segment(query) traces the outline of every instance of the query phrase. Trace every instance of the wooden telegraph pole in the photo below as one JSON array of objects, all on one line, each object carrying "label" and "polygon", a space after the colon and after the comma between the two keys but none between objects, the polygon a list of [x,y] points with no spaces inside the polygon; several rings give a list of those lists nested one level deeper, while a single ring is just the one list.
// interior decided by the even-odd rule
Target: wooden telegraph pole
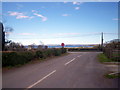
[{"label": "wooden telegraph pole", "polygon": [[103,50],[103,31],[101,34],[101,50]]}]

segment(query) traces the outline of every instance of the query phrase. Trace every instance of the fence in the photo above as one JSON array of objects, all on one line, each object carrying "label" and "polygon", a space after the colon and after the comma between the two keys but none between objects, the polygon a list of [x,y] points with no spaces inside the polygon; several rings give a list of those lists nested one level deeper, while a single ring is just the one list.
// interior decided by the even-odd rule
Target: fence
[{"label": "fence", "polygon": [[110,59],[116,61],[120,61],[120,51],[119,47],[120,43],[109,43],[111,44],[107,44],[103,49],[103,53]]}]

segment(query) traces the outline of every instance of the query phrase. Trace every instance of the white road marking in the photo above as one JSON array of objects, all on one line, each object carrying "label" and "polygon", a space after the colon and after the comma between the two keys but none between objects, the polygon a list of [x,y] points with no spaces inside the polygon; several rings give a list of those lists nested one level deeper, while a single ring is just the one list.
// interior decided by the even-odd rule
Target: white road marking
[{"label": "white road marking", "polygon": [[53,71],[44,77],[33,84],[28,87],[27,88],[27,89],[31,88],[39,83],[51,75],[57,71],[55,70]]},{"label": "white road marking", "polygon": [[74,58],[68,62],[64,64],[65,66],[75,60],[75,58]]},{"label": "white road marking", "polygon": [[80,56],[76,56],[79,57],[83,55],[78,55]]}]

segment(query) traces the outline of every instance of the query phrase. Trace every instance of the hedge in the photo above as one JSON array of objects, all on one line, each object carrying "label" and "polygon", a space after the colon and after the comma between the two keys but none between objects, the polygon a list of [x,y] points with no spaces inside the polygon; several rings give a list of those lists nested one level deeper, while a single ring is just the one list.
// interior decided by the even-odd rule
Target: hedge
[{"label": "hedge", "polygon": [[32,52],[9,52],[5,53],[6,52],[2,53],[2,66],[11,66],[20,65],[24,64],[28,62],[34,58],[34,53]]},{"label": "hedge", "polygon": [[68,48],[68,51],[101,51],[99,49],[89,48]]},{"label": "hedge", "polygon": [[26,63],[34,59],[34,58],[38,58],[41,59],[53,56],[59,56],[64,53],[66,53],[66,49],[45,49],[47,50],[43,49],[45,50],[39,50],[34,52],[32,51],[17,52],[3,52],[2,55],[2,66],[4,67],[8,66],[12,66],[21,65]]}]

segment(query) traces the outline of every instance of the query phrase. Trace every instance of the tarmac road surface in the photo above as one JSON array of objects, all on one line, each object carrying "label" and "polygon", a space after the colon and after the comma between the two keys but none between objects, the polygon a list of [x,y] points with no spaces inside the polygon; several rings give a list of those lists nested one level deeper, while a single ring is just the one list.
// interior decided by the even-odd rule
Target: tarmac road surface
[{"label": "tarmac road surface", "polygon": [[41,62],[36,63],[34,64],[30,64],[11,70],[9,70],[5,72],[3,72],[3,88],[116,88],[118,87],[118,83],[117,79],[108,79],[104,77],[104,75],[107,71],[107,68],[102,64],[98,62],[97,55],[101,52],[72,52],[67,55],[59,57],[58,57],[48,60]]}]

